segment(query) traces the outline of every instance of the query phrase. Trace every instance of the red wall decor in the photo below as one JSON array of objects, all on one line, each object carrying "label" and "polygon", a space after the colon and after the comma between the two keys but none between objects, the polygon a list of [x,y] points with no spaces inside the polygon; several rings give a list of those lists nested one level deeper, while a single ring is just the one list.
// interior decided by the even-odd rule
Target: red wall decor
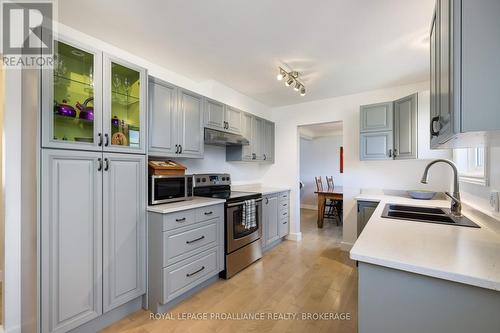
[{"label": "red wall decor", "polygon": [[343,146],[341,146],[340,149],[340,173],[343,173],[344,161]]}]

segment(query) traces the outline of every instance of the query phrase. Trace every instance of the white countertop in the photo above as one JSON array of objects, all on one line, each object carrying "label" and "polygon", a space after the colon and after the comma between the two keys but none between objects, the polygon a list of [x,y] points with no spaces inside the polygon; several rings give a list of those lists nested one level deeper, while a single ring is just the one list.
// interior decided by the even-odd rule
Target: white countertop
[{"label": "white countertop", "polygon": [[468,207],[463,208],[463,214],[482,227],[474,228],[380,218],[386,203],[410,204],[417,206],[450,207],[449,201],[441,200],[432,200],[426,201],[394,196],[368,194],[359,196],[355,199],[362,201],[376,201],[380,203],[351,250],[350,255],[351,259],[452,281],[500,291],[500,234],[492,227],[492,223],[500,223]]},{"label": "white countertop", "polygon": [[249,184],[247,185],[232,185],[231,188],[232,190],[237,191],[251,192],[260,193],[263,195],[273,194],[276,193],[290,191],[290,188],[282,187],[268,187],[261,184]]},{"label": "white countertop", "polygon": [[225,203],[224,199],[211,198],[205,197],[198,197],[194,196],[192,200],[180,201],[178,202],[168,203],[157,205],[151,205],[147,207],[147,211],[152,212],[163,214],[171,213],[179,211],[191,209]]}]

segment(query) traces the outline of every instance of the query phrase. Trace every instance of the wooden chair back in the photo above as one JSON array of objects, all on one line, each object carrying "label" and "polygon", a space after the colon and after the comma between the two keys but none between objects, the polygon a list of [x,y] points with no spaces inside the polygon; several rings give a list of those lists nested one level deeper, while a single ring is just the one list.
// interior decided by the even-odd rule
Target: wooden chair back
[{"label": "wooden chair back", "polygon": [[315,177],[315,180],[318,193],[319,192],[323,191],[323,186],[321,176],[317,177]]},{"label": "wooden chair back", "polygon": [[328,190],[333,190],[334,188],[334,183],[333,176],[326,176],[326,178]]}]

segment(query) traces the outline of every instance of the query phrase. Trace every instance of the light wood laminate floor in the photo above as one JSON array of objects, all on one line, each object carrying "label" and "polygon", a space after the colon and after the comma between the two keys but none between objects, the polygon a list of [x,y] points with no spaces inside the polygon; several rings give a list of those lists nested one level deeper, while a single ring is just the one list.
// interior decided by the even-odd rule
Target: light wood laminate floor
[{"label": "light wood laminate floor", "polygon": [[[348,258],[348,253],[340,251],[341,227],[336,227],[334,222],[325,219],[324,229],[318,229],[316,225],[317,217],[315,210],[301,210],[303,240],[301,242],[285,241],[265,254],[264,258],[255,263],[229,280],[220,280],[199,292],[170,310],[170,319],[150,320],[150,312],[141,310],[106,328],[102,332],[150,333],[171,332],[314,332],[357,332],[357,270],[354,262]],[[224,314],[263,313],[293,313],[301,317],[303,313],[349,313],[351,320],[178,320],[178,315],[184,313],[220,313]]]}]

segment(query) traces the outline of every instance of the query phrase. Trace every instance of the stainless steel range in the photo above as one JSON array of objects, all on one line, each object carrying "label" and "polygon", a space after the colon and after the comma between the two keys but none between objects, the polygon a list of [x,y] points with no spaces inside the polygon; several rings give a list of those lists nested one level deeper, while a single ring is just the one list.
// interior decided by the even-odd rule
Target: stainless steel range
[{"label": "stainless steel range", "polygon": [[[231,179],[229,174],[195,174],[193,177],[193,195],[198,196],[221,198],[226,199],[225,208],[225,269],[221,274],[222,277],[228,279],[254,262],[262,257],[262,248],[261,244],[262,230],[262,195],[258,193],[231,191]],[[244,216],[244,208],[246,200],[255,200],[255,221],[251,224],[245,223]]]}]

